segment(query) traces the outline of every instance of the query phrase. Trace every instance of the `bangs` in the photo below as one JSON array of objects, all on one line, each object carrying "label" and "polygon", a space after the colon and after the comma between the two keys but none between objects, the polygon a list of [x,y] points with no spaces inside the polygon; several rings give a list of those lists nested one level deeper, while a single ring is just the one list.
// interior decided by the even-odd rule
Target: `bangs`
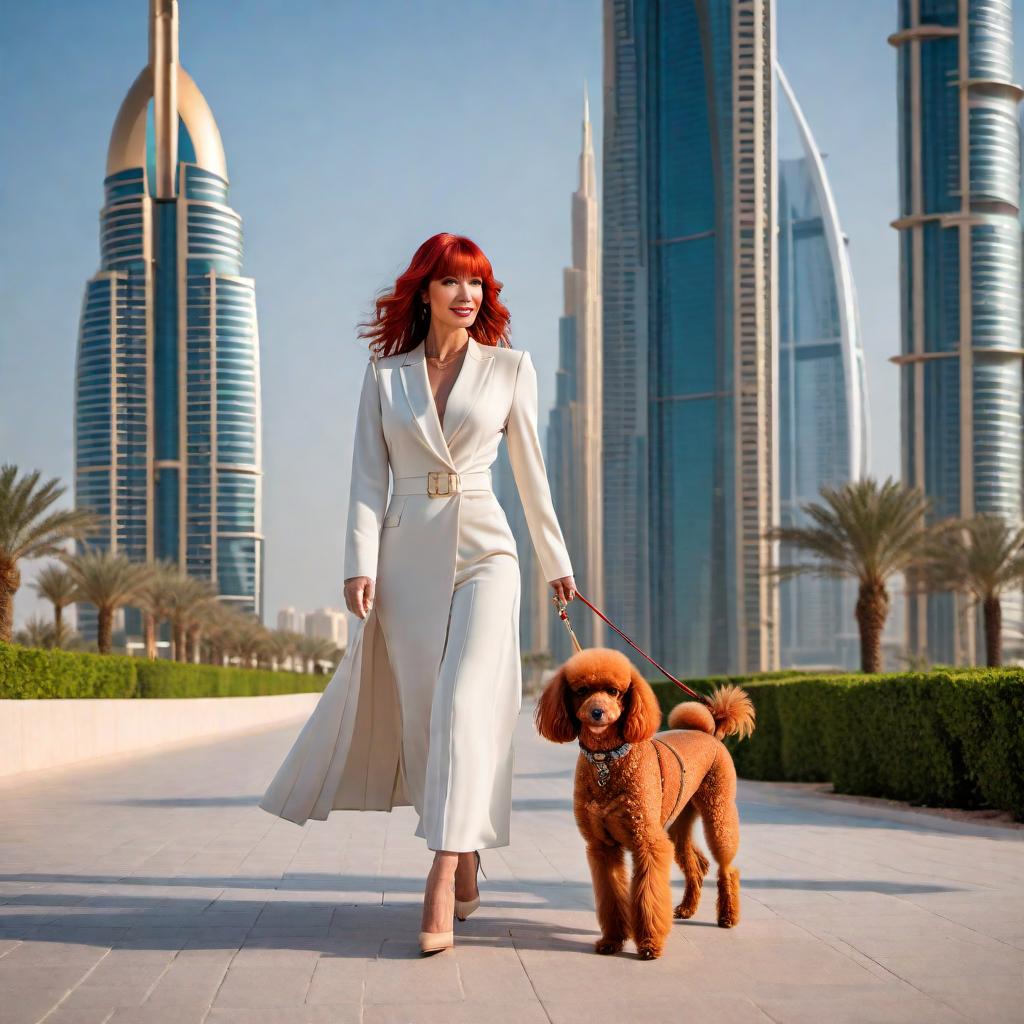
[{"label": "bangs", "polygon": [[439,259],[431,278],[436,280],[450,275],[457,277],[465,276],[478,277],[486,283],[491,277],[490,263],[482,251],[475,246],[460,244],[451,246]]}]

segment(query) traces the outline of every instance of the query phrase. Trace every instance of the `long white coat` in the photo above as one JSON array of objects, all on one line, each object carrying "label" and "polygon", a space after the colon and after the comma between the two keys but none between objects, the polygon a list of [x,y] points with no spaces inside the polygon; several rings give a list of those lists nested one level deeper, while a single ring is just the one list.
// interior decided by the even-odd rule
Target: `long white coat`
[{"label": "long white coat", "polygon": [[[458,491],[441,498],[426,495],[426,474],[437,471],[489,475],[503,432],[507,439],[510,462],[540,565],[548,581],[571,575],[572,567],[552,504],[537,428],[537,375],[528,352],[482,345],[470,336],[467,355],[449,395],[443,431],[431,392],[422,342],[408,353],[369,360],[361,392],[353,456],[344,577],[365,576],[376,579],[376,606],[356,626],[343,659],[260,802],[262,809],[298,824],[327,817],[332,809],[387,810],[412,803],[403,780],[401,711],[394,672],[378,611],[385,606],[390,645],[402,645],[402,663],[426,666],[436,675],[444,652],[460,540],[468,537],[484,558],[500,552],[516,557],[514,538],[499,503],[490,490]],[[521,667],[516,656],[513,668],[516,678],[502,683],[521,691]],[[406,771],[423,771],[422,764],[405,766]],[[496,632],[508,627],[507,623],[493,623]]]}]

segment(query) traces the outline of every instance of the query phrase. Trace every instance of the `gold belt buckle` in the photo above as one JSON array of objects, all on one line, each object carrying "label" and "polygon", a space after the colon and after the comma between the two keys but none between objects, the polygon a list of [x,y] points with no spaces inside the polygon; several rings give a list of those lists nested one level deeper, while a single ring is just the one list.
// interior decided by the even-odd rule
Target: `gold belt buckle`
[{"label": "gold belt buckle", "polygon": [[427,494],[431,497],[441,497],[446,496],[459,490],[459,476],[456,472],[444,471],[430,471],[427,475]]}]

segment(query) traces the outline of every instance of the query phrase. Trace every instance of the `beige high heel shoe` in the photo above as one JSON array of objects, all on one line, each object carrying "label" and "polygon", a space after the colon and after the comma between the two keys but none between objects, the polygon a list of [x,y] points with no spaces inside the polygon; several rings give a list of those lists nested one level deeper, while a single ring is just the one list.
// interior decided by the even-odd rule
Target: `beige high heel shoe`
[{"label": "beige high heel shoe", "polygon": [[[456,898],[455,903],[455,916],[461,921],[465,921],[471,913],[475,911],[480,905],[479,886],[477,881],[477,896],[470,900],[465,901]],[[478,872],[483,871],[479,851],[475,851],[476,857],[476,867]]]},{"label": "beige high heel shoe", "polygon": [[[421,955],[433,954],[454,946],[454,929],[442,932],[433,932],[419,931],[419,942]],[[454,879],[452,879],[449,891],[454,899]]]}]

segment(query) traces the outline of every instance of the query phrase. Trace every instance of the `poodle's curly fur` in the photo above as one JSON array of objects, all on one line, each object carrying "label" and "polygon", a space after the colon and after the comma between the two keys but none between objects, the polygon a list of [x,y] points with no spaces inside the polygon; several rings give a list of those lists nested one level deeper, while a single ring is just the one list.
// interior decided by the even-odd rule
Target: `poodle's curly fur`
[{"label": "poodle's curly fur", "polygon": [[[754,709],[749,697],[739,686],[727,685],[716,688],[708,704],[686,701],[669,711],[668,731],[657,733],[662,717],[656,694],[624,654],[608,648],[588,648],[574,654],[555,672],[538,700],[535,712],[536,729],[547,739],[561,744],[576,739],[589,751],[612,751],[626,741],[632,745],[626,754],[608,762],[610,770],[606,786],[598,785],[595,768],[581,751],[575,771],[574,816],[586,845],[601,933],[594,950],[606,954],[620,952],[627,938],[633,937],[641,960],[660,956],[672,925],[670,870],[673,857],[685,875],[685,893],[673,916],[687,919],[696,912],[709,862],[690,836],[696,816],[702,816],[706,841],[718,865],[717,923],[730,928],[739,922],[739,872],[733,865],[739,841],[735,766],[721,739],[729,735],[748,736],[754,728]],[[628,848],[632,858],[632,880],[627,879],[624,854]],[[665,830],[674,810],[677,816]]]}]

